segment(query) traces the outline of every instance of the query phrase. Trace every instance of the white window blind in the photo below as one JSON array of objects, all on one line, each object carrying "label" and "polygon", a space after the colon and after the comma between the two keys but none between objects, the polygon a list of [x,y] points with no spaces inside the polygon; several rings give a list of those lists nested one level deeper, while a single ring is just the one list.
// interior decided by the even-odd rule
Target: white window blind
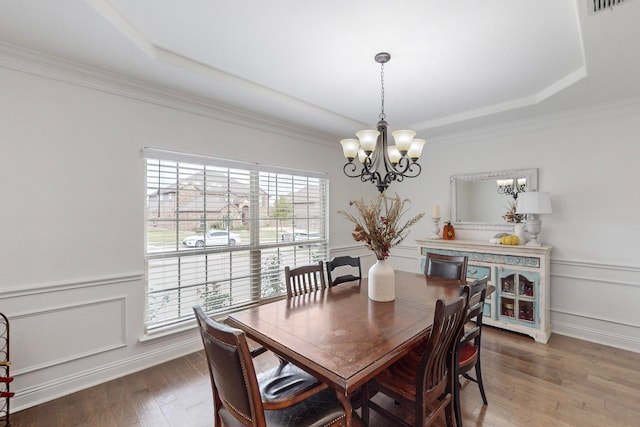
[{"label": "white window blind", "polygon": [[285,294],[283,266],[295,267],[326,260],[328,244],[328,178],[323,174],[278,168],[145,148],[143,154],[146,159],[146,196],[147,332],[193,319],[193,306],[199,304],[210,314],[216,315]]}]

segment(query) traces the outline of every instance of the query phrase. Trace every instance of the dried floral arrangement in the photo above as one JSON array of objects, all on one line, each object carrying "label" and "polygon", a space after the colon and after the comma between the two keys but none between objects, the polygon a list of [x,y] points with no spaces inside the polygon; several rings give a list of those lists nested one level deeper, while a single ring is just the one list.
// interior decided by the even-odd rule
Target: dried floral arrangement
[{"label": "dried floral arrangement", "polygon": [[514,202],[510,202],[506,212],[502,217],[507,223],[520,223],[524,221],[526,215],[516,213],[517,205],[517,201],[512,201]]},{"label": "dried floral arrangement", "polygon": [[425,213],[420,213],[401,224],[402,217],[406,214],[406,204],[410,203],[410,199],[401,199],[396,193],[394,197],[388,197],[383,193],[374,200],[370,198],[367,202],[363,198],[350,202],[350,206],[354,206],[357,212],[355,215],[342,210],[337,212],[356,225],[352,235],[354,240],[365,243],[368,248],[374,252],[378,260],[383,260],[389,257],[391,247],[396,246],[406,238],[410,227],[423,217]]}]

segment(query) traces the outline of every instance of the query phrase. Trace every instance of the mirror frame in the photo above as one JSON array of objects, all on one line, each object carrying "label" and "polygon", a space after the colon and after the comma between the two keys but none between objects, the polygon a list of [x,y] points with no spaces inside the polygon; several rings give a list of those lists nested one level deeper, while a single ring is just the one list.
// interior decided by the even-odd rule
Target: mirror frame
[{"label": "mirror frame", "polygon": [[529,169],[519,169],[485,172],[481,173],[463,174],[452,175],[450,178],[450,193],[451,215],[451,221],[454,226],[461,229],[496,230],[511,230],[514,225],[507,223],[490,223],[461,221],[457,221],[457,188],[456,183],[460,181],[477,181],[494,180],[525,177],[527,178],[528,191],[538,191],[538,168],[531,168]]}]

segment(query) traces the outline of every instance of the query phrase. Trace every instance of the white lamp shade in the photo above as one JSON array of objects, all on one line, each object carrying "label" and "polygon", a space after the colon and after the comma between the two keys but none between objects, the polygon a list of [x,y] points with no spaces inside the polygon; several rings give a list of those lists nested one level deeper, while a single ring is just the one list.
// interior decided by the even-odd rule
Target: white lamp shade
[{"label": "white lamp shade", "polygon": [[525,214],[548,214],[552,213],[552,210],[549,192],[524,192],[518,194],[516,213]]},{"label": "white lamp shade", "polygon": [[358,151],[358,158],[360,162],[364,164],[365,160],[366,160],[367,156],[363,149],[361,147]]},{"label": "white lamp shade", "polygon": [[416,134],[416,132],[411,130],[396,130],[392,132],[394,138],[397,149],[402,153],[406,153],[409,149],[411,145],[413,138]]},{"label": "white lamp shade", "polygon": [[413,140],[410,147],[408,151],[408,157],[412,159],[413,160],[417,160],[421,155],[424,146],[426,142],[424,139],[413,139]]},{"label": "white lamp shade", "polygon": [[390,161],[393,165],[395,165],[400,161],[401,157],[402,157],[400,152],[396,146],[388,146],[387,148],[388,152],[388,156]]},{"label": "white lamp shade", "polygon": [[340,142],[342,146],[344,156],[349,159],[354,159],[357,155],[360,144],[358,140],[354,139],[342,139]]},{"label": "white lamp shade", "polygon": [[356,135],[360,141],[361,148],[366,152],[373,152],[376,147],[378,137],[380,132],[376,130],[364,130],[356,132]]}]

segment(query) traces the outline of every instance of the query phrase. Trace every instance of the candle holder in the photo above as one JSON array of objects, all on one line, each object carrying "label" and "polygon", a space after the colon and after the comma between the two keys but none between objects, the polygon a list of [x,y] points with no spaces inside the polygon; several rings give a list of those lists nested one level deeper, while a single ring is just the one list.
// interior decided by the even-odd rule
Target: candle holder
[{"label": "candle holder", "polygon": [[433,235],[429,238],[432,240],[438,240],[442,239],[439,226],[440,217],[432,217],[433,225],[432,231]]}]

